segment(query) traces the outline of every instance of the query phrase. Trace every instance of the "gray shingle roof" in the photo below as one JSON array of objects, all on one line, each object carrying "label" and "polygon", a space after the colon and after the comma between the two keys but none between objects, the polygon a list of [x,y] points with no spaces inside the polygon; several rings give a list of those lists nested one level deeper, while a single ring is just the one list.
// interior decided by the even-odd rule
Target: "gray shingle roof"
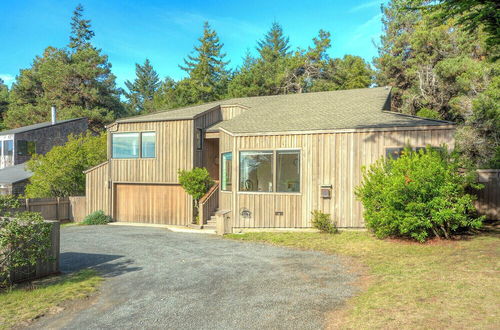
[{"label": "gray shingle roof", "polygon": [[387,111],[389,107],[390,89],[382,87],[323,92],[253,97],[229,99],[181,109],[154,113],[149,115],[129,118],[118,122],[125,122],[191,119],[202,113],[219,105],[242,105],[250,109],[230,120],[215,125],[208,130],[215,131],[220,128],[235,133],[249,133],[322,130],[362,128],[379,128],[399,126],[417,126],[448,125],[450,122],[420,118]]},{"label": "gray shingle roof", "polygon": [[16,165],[7,167],[0,169],[0,184],[11,184],[29,179],[33,174],[33,173],[25,168],[26,163]]},{"label": "gray shingle roof", "polygon": [[[48,127],[53,126],[51,122],[42,122],[44,123],[32,124],[34,125],[25,126],[8,130],[2,131],[1,130],[0,135],[14,134],[21,133],[29,131]],[[63,120],[57,121],[55,125],[57,125],[69,122],[84,119],[86,118],[82,117],[80,118],[76,118],[65,120]]]}]

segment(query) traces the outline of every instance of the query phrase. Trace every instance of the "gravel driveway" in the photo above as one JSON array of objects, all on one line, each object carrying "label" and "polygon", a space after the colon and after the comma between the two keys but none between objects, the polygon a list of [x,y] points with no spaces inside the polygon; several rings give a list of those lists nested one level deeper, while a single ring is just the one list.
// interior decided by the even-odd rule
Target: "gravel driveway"
[{"label": "gravel driveway", "polygon": [[97,269],[106,279],[95,302],[83,310],[75,311],[67,310],[56,315],[44,318],[34,324],[34,328],[108,329],[115,328],[222,329],[317,329],[323,327],[325,314],[341,305],[355,290],[350,283],[355,279],[355,275],[348,273],[337,257],[316,252],[301,251],[260,244],[227,240],[211,235],[172,232],[162,228],[118,226],[75,226],[61,229],[61,270],[66,273],[89,267]]}]

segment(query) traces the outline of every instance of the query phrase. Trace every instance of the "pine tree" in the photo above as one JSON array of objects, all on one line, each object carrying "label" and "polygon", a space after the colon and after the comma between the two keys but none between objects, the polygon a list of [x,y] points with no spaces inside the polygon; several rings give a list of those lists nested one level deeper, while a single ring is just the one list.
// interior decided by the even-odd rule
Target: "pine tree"
[{"label": "pine tree", "polygon": [[84,9],[82,5],[78,4],[73,13],[71,20],[71,31],[69,47],[74,50],[79,50],[86,47],[90,46],[90,40],[96,35],[91,29],[91,21],[83,18],[83,13]]},{"label": "pine tree", "polygon": [[9,105],[9,89],[2,79],[1,77],[0,79],[0,128],[3,128],[3,117]]},{"label": "pine tree", "polygon": [[185,91],[185,96],[188,100],[188,103],[196,103],[207,102],[219,99],[226,93],[229,71],[225,68],[229,62],[224,60],[226,54],[222,53],[222,49],[223,45],[220,41],[216,31],[211,28],[208,22],[205,22],[203,36],[198,39],[200,44],[194,47],[195,55],[188,55],[188,58],[184,60],[184,66],[179,67],[188,73],[189,77],[180,85]]},{"label": "pine tree", "polygon": [[124,93],[128,101],[129,105],[135,113],[144,112],[148,112],[152,110],[152,102],[155,94],[158,90],[161,83],[158,75],[150,63],[149,59],[146,59],[143,65],[136,64],[136,79],[132,82],[127,80],[125,84],[129,91]]},{"label": "pine tree", "polygon": [[[111,72],[111,66],[106,55],[102,55],[100,50],[93,47],[89,42],[90,38],[84,37],[80,43],[75,43],[75,48],[67,49],[59,49],[52,47],[47,47],[42,56],[37,56],[30,68],[21,70],[10,92],[10,103],[5,116],[5,123],[7,127],[18,127],[50,120],[50,105],[56,105],[58,109],[58,119],[65,119],[79,117],[87,117],[89,121],[89,127],[95,131],[103,130],[104,125],[123,115],[126,111],[120,101],[120,92],[115,83],[115,77]],[[90,21],[81,19],[81,11],[77,7],[78,20],[85,22],[85,26],[90,27]]]},{"label": "pine tree", "polygon": [[273,22],[271,27],[264,37],[264,39],[258,42],[257,49],[262,59],[272,62],[279,58],[289,55],[289,38],[284,35],[282,27],[279,23]]}]

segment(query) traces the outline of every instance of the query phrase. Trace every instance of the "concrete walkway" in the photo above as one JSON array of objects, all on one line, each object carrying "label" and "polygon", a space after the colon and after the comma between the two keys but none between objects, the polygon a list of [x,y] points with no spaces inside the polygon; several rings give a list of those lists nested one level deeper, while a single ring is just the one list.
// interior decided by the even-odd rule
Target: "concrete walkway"
[{"label": "concrete walkway", "polygon": [[71,272],[90,267],[99,271],[106,279],[95,302],[85,308],[76,310],[68,309],[56,315],[44,318],[33,324],[33,328],[102,329],[127,329],[131,328],[162,329],[318,329],[323,327],[325,314],[341,305],[355,291],[351,284],[355,279],[355,275],[348,273],[337,257],[321,253],[295,250],[255,243],[237,242],[210,235],[173,232],[162,228],[118,226],[71,226],[61,230],[61,269],[65,272]]}]

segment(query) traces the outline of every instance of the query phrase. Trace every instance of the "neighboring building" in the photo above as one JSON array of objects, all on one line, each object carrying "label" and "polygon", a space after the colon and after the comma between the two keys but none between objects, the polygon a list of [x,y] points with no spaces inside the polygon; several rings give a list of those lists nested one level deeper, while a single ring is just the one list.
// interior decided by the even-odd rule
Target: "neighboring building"
[{"label": "neighboring building", "polygon": [[361,168],[388,154],[396,155],[407,145],[418,147],[448,145],[453,148],[455,126],[449,122],[421,118],[390,112],[390,90],[386,88],[371,88],[340,91],[243,98],[227,100],[118,120],[108,127],[108,161],[86,171],[87,213],[101,209],[118,221],[187,225],[191,224],[193,217],[193,202],[178,183],[178,170],[205,166],[213,178],[220,181],[206,198],[201,219],[204,225],[217,208],[227,216],[230,228],[311,228],[311,212],[316,209],[330,214],[340,228],[364,228],[361,203],[356,200],[354,190],[361,180]]},{"label": "neighboring building", "polygon": [[0,169],[10,166],[21,164],[29,160],[32,154],[44,154],[51,150],[54,146],[66,144],[69,135],[73,134],[77,135],[85,132],[88,126],[86,118],[77,118],[75,119],[65,120],[54,122],[47,122],[21,127],[0,132]]},{"label": "neighboring building", "polygon": [[18,195],[24,193],[25,188],[29,181],[29,178],[34,174],[25,168],[25,163],[20,164],[0,169],[0,194],[3,195],[10,194],[14,194]]}]

